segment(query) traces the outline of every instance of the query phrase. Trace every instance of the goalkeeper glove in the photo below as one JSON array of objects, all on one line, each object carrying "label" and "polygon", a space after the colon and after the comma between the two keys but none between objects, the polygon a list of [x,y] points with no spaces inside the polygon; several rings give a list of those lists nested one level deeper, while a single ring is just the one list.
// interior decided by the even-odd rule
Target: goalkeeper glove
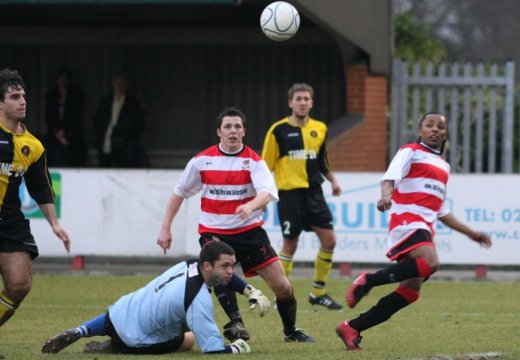
[{"label": "goalkeeper glove", "polygon": [[239,339],[233,342],[229,345],[231,349],[233,354],[244,353],[252,352],[251,351],[251,349],[247,342],[242,339]]},{"label": "goalkeeper glove", "polygon": [[248,284],[244,290],[243,294],[248,297],[250,306],[250,310],[253,310],[258,304],[259,313],[261,317],[266,315],[270,308],[270,302],[267,297],[263,295],[261,291],[253,287],[252,285]]}]

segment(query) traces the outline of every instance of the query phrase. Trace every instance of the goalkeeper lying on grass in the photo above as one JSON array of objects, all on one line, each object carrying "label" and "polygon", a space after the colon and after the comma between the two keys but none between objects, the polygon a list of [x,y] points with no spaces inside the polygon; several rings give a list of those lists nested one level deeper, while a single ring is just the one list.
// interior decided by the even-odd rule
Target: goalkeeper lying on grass
[{"label": "goalkeeper lying on grass", "polygon": [[212,287],[220,285],[229,285],[248,296],[251,310],[258,305],[261,317],[265,315],[270,307],[269,301],[261,292],[245,282],[232,272],[236,261],[234,251],[229,245],[219,241],[209,243],[201,248],[199,259],[182,262],[172,267],[140,289],[122,297],[107,309],[109,311],[92,319],[75,328],[68,329],[46,341],[42,348],[43,353],[56,353],[83,337],[102,336],[110,336],[110,340],[103,342],[92,342],[87,345],[86,352],[102,352],[144,354],[158,354],[187,351],[193,348],[195,340],[203,353],[240,353],[252,351],[246,341],[238,339],[226,346],[214,319],[213,303],[210,291]]}]

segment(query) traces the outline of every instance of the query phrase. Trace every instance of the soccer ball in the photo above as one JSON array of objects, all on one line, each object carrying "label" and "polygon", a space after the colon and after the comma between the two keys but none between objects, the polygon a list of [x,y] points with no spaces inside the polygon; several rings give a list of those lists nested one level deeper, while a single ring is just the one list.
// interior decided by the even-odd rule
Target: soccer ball
[{"label": "soccer ball", "polygon": [[268,38],[275,41],[282,41],[287,40],[294,36],[298,30],[300,21],[299,15],[295,7],[288,3],[283,1],[278,1],[270,4],[262,12],[260,20],[261,29]]}]

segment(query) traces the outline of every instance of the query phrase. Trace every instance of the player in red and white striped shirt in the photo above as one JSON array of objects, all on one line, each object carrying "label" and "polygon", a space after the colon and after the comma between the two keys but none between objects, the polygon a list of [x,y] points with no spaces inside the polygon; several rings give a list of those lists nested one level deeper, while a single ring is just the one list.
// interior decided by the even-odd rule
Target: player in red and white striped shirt
[{"label": "player in red and white striped shirt", "polygon": [[435,223],[437,219],[453,229],[464,234],[484,247],[491,247],[491,239],[483,232],[473,230],[458,220],[449,210],[445,202],[450,166],[441,156],[447,136],[447,123],[444,115],[436,112],[424,114],[419,123],[419,140],[415,143],[403,146],[395,156],[383,177],[381,185],[381,197],[377,204],[378,211],[390,211],[390,221],[388,239],[388,251],[386,256],[398,262],[374,273],[363,272],[353,283],[347,292],[347,304],[352,308],[375,286],[398,282],[400,283],[395,291],[380,299],[376,305],[353,320],[341,322],[336,329],[338,336],[342,339],[349,350],[359,350],[360,332],[388,320],[396,312],[417,300],[421,286],[438,268],[439,263],[433,239]]},{"label": "player in red and white striped shirt", "polygon": [[238,234],[262,225],[262,208],[248,209],[252,212],[246,216],[236,212],[237,208],[248,204],[259,193],[262,197],[262,203],[270,201],[278,201],[277,191],[270,172],[262,158],[248,146],[244,146],[235,153],[226,153],[219,144],[211,147],[196,155],[187,165],[178,184],[174,187],[174,192],[182,198],[187,198],[201,191],[201,213],[199,221],[199,233],[232,234]]},{"label": "player in red and white striped shirt", "polygon": [[[207,242],[217,240],[224,241],[232,247],[246,277],[260,275],[270,287],[276,295],[278,311],[282,320],[285,341],[312,342],[314,339],[295,327],[297,305],[292,286],[288,280],[265,231],[262,227],[263,221],[263,210],[270,201],[278,201],[277,190],[274,180],[264,160],[249,147],[242,143],[246,132],[246,116],[237,108],[227,108],[218,116],[217,133],[220,139],[220,143],[203,151],[190,160],[170,198],[157,242],[166,254],[171,245],[172,237],[170,229],[173,220],[185,199],[201,192],[201,213],[199,221],[200,246]],[[238,309],[235,293],[224,287],[215,287],[216,295],[231,321],[224,326],[224,335],[232,340],[237,335],[245,340],[250,339]],[[246,285],[236,284],[233,279],[229,286],[244,294],[243,289]]]}]

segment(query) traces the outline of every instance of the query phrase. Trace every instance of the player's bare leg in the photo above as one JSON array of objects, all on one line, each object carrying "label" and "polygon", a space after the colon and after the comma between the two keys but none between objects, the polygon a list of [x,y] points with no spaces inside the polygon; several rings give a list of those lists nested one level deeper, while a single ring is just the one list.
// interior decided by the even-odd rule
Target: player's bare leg
[{"label": "player's bare leg", "polygon": [[266,267],[258,270],[258,274],[263,278],[275,294],[277,303],[277,309],[280,315],[284,329],[284,340],[290,342],[313,342],[316,340],[305,333],[303,329],[299,329],[295,327],[296,319],[297,304],[293,289],[289,281],[285,275],[283,268],[279,262],[273,262]]},{"label": "player's bare leg", "polygon": [[0,327],[14,314],[19,305],[30,291],[32,284],[32,261],[30,255],[26,252],[11,252],[7,253],[0,253],[0,271],[4,284],[4,288],[0,294]]}]

